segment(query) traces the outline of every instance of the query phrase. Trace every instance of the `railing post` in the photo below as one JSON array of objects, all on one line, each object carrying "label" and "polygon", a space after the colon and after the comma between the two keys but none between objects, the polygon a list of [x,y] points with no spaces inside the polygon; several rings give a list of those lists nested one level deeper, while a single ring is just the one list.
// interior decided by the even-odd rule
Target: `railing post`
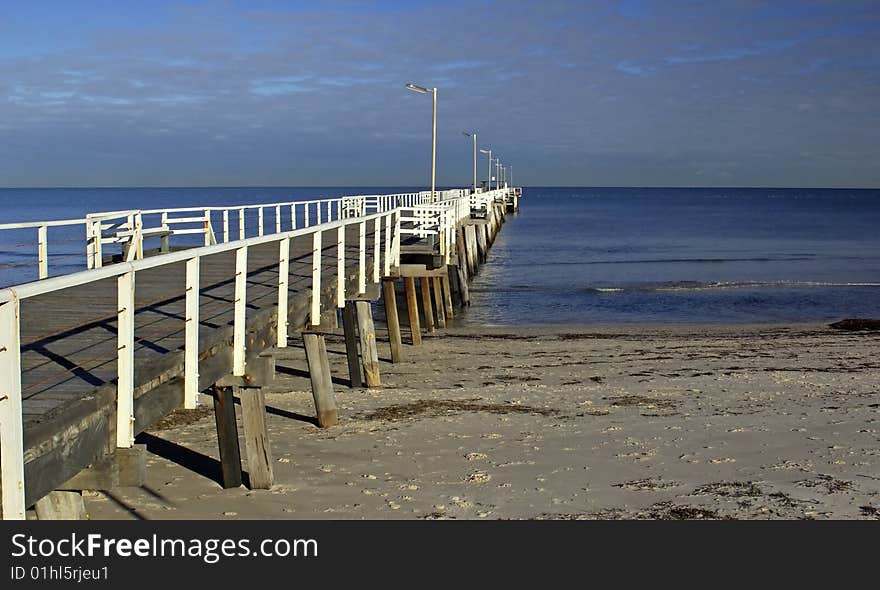
[{"label": "railing post", "polygon": [[374,220],[374,251],[373,274],[373,283],[379,283],[380,279],[380,261],[381,239],[381,218],[377,217]]},{"label": "railing post", "polygon": [[211,218],[211,210],[206,208],[205,213],[205,238],[204,245],[207,246],[218,244],[216,238],[213,228],[213,224]]},{"label": "railing post", "polygon": [[366,222],[362,220],[359,224],[359,263],[358,286],[358,294],[363,294],[366,290]]},{"label": "railing post", "polygon": [[195,409],[198,405],[199,397],[199,307],[200,285],[200,258],[196,257],[186,261],[185,296],[185,360],[184,383],[184,409]]},{"label": "railing post", "polygon": [[239,236],[239,240],[245,240],[245,208],[239,208],[238,213],[238,218],[239,230],[238,232]]},{"label": "railing post", "polygon": [[44,279],[48,277],[48,246],[47,225],[40,225],[38,228],[38,272],[39,279]]},{"label": "railing post", "polygon": [[233,353],[233,376],[244,376],[245,370],[246,305],[247,263],[248,247],[244,246],[236,250],[235,290],[234,297]]},{"label": "railing post", "polygon": [[321,262],[322,234],[321,230],[316,230],[313,236],[312,259],[312,281],[311,304],[310,314],[311,318],[311,324],[316,326],[321,324],[320,316],[321,308],[320,294],[321,288]]},{"label": "railing post", "polygon": [[277,346],[280,348],[286,347],[288,338],[288,295],[290,238],[284,238],[279,243],[279,261],[278,294],[277,331]]},{"label": "railing post", "polygon": [[[170,236],[166,234],[160,235],[160,252],[165,253],[170,252]],[[170,227],[168,223],[168,213],[164,210],[161,215],[161,220],[160,222],[162,230],[166,231],[166,232],[170,230]]]},{"label": "railing post", "polygon": [[143,259],[144,255],[143,240],[143,217],[141,213],[137,213],[134,218],[135,225],[133,239],[135,240],[134,244],[135,250],[135,259]]},{"label": "railing post", "polygon": [[258,206],[258,236],[264,236],[264,211],[262,206]]},{"label": "railing post", "polygon": [[21,379],[19,299],[13,294],[7,301],[0,302],[0,475],[2,515],[5,520],[24,520],[26,515],[26,506],[24,484],[23,425],[21,389]]},{"label": "railing post", "polygon": [[281,233],[281,209],[280,205],[275,205],[275,233]]},{"label": "railing post", "polygon": [[94,264],[95,252],[93,232],[93,225],[86,217],[84,225],[85,225],[86,249],[86,263],[87,269],[92,269]]},{"label": "railing post", "polygon": [[396,212],[396,221],[394,238],[393,249],[394,251],[393,256],[396,268],[400,266],[401,242],[401,213],[399,209]]},{"label": "railing post", "polygon": [[322,223],[321,203],[322,202],[318,201],[315,203],[316,207],[316,224],[319,225]]},{"label": "railing post", "polygon": [[134,441],[134,324],[135,302],[135,274],[133,269],[117,277],[117,329],[118,339],[117,362],[117,401],[116,446],[120,448],[128,448],[132,446]]},{"label": "railing post", "polygon": [[291,230],[292,230],[296,229],[297,225],[296,218],[296,208],[295,204],[291,204],[290,206],[291,222]]},{"label": "railing post", "polygon": [[393,214],[389,213],[385,215],[385,242],[384,247],[385,251],[384,256],[384,261],[383,276],[388,277],[390,276],[392,242],[392,220]]},{"label": "railing post", "polygon": [[345,306],[345,225],[340,225],[337,229],[337,298],[337,307],[341,308]]},{"label": "railing post", "polygon": [[224,209],[222,213],[223,233],[223,242],[228,244],[229,238],[229,209]]}]

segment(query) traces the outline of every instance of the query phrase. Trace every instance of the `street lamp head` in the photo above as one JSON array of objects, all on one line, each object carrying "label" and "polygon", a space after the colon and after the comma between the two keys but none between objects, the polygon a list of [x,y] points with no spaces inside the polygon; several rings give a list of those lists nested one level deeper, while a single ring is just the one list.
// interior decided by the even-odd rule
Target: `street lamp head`
[{"label": "street lamp head", "polygon": [[429,93],[432,91],[428,89],[427,88],[410,83],[406,83],[406,88],[415,92],[422,93]]},{"label": "street lamp head", "polygon": [[473,132],[462,131],[462,134],[467,137],[472,137],[476,135],[476,134],[477,133]]},{"label": "street lamp head", "polygon": [[479,149],[480,153],[487,154],[491,153],[491,150]]}]

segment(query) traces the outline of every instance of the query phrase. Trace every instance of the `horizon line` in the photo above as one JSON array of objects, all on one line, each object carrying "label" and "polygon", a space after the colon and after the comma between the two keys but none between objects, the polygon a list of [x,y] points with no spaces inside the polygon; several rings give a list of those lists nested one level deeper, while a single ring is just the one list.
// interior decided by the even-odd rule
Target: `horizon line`
[{"label": "horizon line", "polygon": [[[318,185],[305,184],[301,185],[105,185],[89,186],[85,185],[55,186],[1,186],[0,190],[84,190],[139,189],[330,189],[359,188],[413,188],[420,185],[400,184],[358,184]],[[880,186],[821,186],[747,185],[579,185],[567,184],[563,185],[545,184],[528,185],[524,184],[515,184],[510,187],[534,189],[553,188],[624,189],[717,189],[746,189],[803,190],[809,189],[818,190],[880,190]],[[437,190],[460,188],[471,188],[469,184],[465,186],[452,185],[439,186]],[[430,190],[430,187],[423,187],[419,190]]]}]

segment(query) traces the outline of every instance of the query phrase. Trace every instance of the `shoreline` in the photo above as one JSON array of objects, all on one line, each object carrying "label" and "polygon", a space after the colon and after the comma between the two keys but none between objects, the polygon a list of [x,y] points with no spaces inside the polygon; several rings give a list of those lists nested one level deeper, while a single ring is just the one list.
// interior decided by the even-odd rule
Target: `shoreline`
[{"label": "shoreline", "polygon": [[[421,347],[406,346],[402,364],[381,363],[383,388],[348,389],[341,338],[327,338],[341,423],[332,429],[317,429],[311,421],[313,409],[302,349],[293,347],[278,351],[278,378],[266,395],[276,483],[270,490],[223,489],[210,477],[217,453],[211,407],[181,413],[141,438],[151,450],[144,489],[124,488],[112,494],[89,493],[85,502],[92,518],[299,519],[871,519],[880,517],[880,344],[876,332],[847,332],[817,323],[787,324],[491,328],[453,327],[425,339]],[[378,333],[380,361],[388,356],[387,341]]]}]

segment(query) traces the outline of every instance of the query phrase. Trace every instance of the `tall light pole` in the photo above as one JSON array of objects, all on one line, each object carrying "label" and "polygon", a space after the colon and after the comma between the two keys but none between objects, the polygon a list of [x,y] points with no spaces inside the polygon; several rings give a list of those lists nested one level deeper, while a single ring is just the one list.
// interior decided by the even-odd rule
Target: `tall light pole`
[{"label": "tall light pole", "polygon": [[473,141],[473,187],[474,193],[476,193],[477,183],[477,132],[462,132],[464,136],[471,137]]},{"label": "tall light pole", "polygon": [[492,149],[484,150],[486,149],[479,149],[480,152],[488,155],[488,160],[487,183],[487,189],[491,190],[492,166]]},{"label": "tall light pole", "polygon": [[495,159],[496,165],[496,188],[500,188],[500,172],[501,166],[499,157]]},{"label": "tall light pole", "polygon": [[511,165],[509,166],[510,178],[510,185],[513,186],[513,166]]},{"label": "tall light pole", "polygon": [[436,141],[437,119],[437,87],[430,89],[410,83],[406,83],[406,88],[415,92],[426,94],[430,93],[433,94],[432,134],[432,150],[431,181],[431,201],[436,203]]}]

